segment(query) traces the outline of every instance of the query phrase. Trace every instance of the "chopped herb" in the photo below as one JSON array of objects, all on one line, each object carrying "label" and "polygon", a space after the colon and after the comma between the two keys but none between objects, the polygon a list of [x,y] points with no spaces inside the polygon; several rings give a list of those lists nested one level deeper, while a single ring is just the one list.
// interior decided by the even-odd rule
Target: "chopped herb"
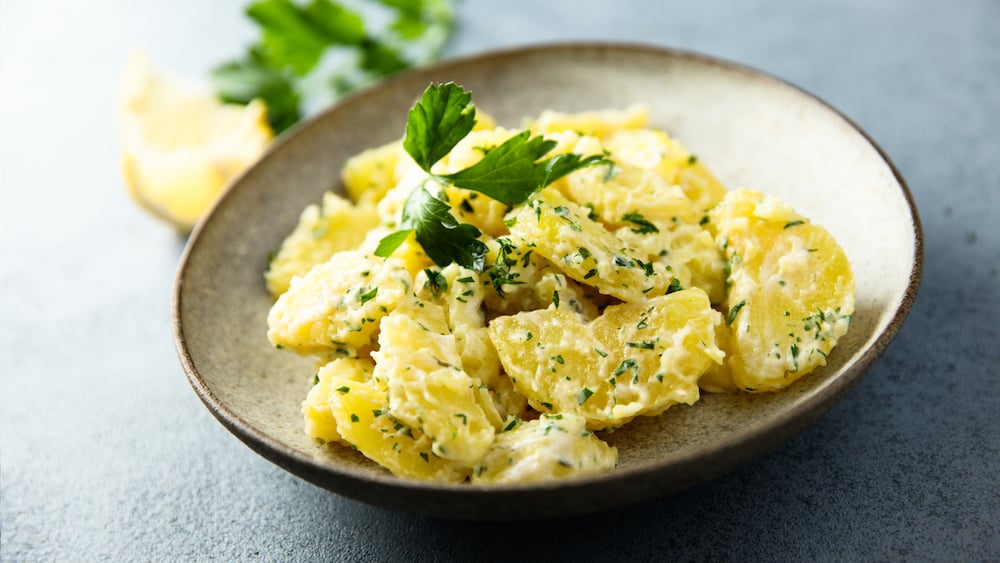
[{"label": "chopped herb", "polygon": [[804,224],[805,222],[801,220],[794,220],[789,222],[784,225],[783,229],[786,229]]},{"label": "chopped herb", "polygon": [[368,291],[363,293],[359,295],[360,304],[363,305],[372,299],[376,297],[378,291],[378,287],[374,287]]},{"label": "chopped herb", "polygon": [[520,419],[517,415],[514,415],[508,423],[504,426],[503,431],[510,431],[518,424]]},{"label": "chopped herb", "polygon": [[560,296],[558,290],[554,290],[553,293],[552,302],[556,309],[558,309],[560,304]]},{"label": "chopped herb", "polygon": [[625,267],[630,268],[635,266],[633,259],[626,258],[616,254],[613,259],[614,264],[621,267]]},{"label": "chopped herb", "polygon": [[691,153],[686,161],[688,165],[693,165],[697,163],[698,159],[696,155],[692,154]]},{"label": "chopped herb", "polygon": [[620,375],[629,369],[632,369],[637,376],[639,367],[635,359],[628,358],[622,361],[617,368],[613,371],[613,375],[616,376]]},{"label": "chopped herb", "polygon": [[632,232],[639,234],[660,233],[659,229],[642,215],[637,211],[624,214],[622,217],[622,221],[631,222],[637,226],[631,228]]},{"label": "chopped herb", "polygon": [[427,286],[431,291],[432,295],[436,297],[440,295],[448,289],[447,280],[440,271],[436,271],[430,268],[424,269],[424,272],[427,277]]},{"label": "chopped herb", "polygon": [[382,415],[383,413],[384,412],[380,409],[374,409],[373,408],[372,413],[374,417],[378,417]]},{"label": "chopped herb", "polygon": [[360,420],[357,414],[351,412],[350,417],[351,422],[356,423]]},{"label": "chopped herb", "polygon": [[626,342],[626,346],[634,348],[651,350],[655,349],[655,340],[653,341],[631,342]]},{"label": "chopped herb", "polygon": [[577,401],[579,405],[583,404],[593,395],[593,391],[586,387],[583,387],[577,394]]},{"label": "chopped herb", "polygon": [[670,294],[682,290],[683,288],[680,283],[680,281],[676,278],[672,278],[672,279],[666,291],[666,294]]},{"label": "chopped herb", "polygon": [[597,270],[595,269],[591,269],[584,275],[584,279],[588,279],[597,275]]},{"label": "chopped herb", "polygon": [[607,352],[605,352],[597,348],[594,348],[594,351],[603,358],[608,356]]},{"label": "chopped herb", "polygon": [[461,419],[463,424],[464,425],[468,425],[467,415],[463,413],[456,413],[454,416]]},{"label": "chopped herb", "polygon": [[347,386],[342,386],[336,389],[339,393],[345,394],[349,392],[351,387]]},{"label": "chopped herb", "polygon": [[565,363],[563,356],[561,354],[559,355],[553,356],[552,358],[556,363],[563,364]]},{"label": "chopped herb", "polygon": [[730,308],[727,319],[727,325],[731,326],[735,320],[739,312],[746,304],[746,300],[742,300],[737,304],[731,308]]}]

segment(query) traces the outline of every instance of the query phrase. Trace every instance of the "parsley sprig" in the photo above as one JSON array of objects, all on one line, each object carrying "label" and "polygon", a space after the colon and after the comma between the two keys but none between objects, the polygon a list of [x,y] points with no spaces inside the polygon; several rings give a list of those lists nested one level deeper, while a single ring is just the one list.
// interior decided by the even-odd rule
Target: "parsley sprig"
[{"label": "parsley sprig", "polygon": [[[401,70],[437,59],[453,28],[453,13],[450,0],[372,0],[349,2],[341,0],[254,0],[246,7],[246,15],[260,27],[260,38],[243,57],[221,65],[212,72],[217,94],[226,102],[246,104],[255,99],[261,99],[266,103],[270,124],[279,132],[301,119],[303,103],[335,101],[337,97]],[[373,25],[380,20],[386,20],[386,25]]]},{"label": "parsley sprig", "polygon": [[531,136],[529,130],[518,133],[500,145],[486,150],[482,159],[469,167],[452,174],[440,175],[432,172],[432,167],[470,133],[476,121],[470,93],[460,86],[450,82],[445,84],[428,86],[419,100],[409,112],[403,144],[405,150],[429,176],[428,180],[413,190],[404,205],[400,230],[382,239],[375,252],[378,256],[389,257],[412,232],[427,255],[441,268],[453,262],[477,271],[483,271],[487,246],[479,240],[481,233],[475,226],[458,222],[451,213],[450,205],[426,189],[430,181],[445,187],[449,185],[478,192],[508,205],[524,203],[533,193],[572,172],[591,165],[610,163],[603,155],[583,156],[572,153],[559,154],[542,160],[558,143],[539,136]]}]

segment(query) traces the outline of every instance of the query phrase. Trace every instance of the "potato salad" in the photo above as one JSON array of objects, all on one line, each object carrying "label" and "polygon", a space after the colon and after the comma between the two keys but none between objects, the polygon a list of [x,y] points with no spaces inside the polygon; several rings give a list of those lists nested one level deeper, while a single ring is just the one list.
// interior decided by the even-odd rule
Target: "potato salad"
[{"label": "potato salad", "polygon": [[827,231],[775,198],[744,188],[728,191],[696,156],[664,131],[650,127],[644,107],[574,113],[547,111],[526,120],[524,129],[503,128],[471,104],[470,94],[454,84],[431,85],[411,110],[403,138],[348,159],[342,171],[343,195],[329,193],[302,213],[299,224],[273,255],[264,278],[276,300],[269,314],[267,336],[274,347],[316,358],[317,369],[302,407],[305,433],[334,447],[351,447],[399,477],[455,482],[490,483],[533,482],[603,473],[616,467],[619,452],[601,437],[639,416],[654,416],[675,405],[695,405],[702,392],[777,392],[822,365],[849,326],[854,309],[854,282],[846,255]]}]

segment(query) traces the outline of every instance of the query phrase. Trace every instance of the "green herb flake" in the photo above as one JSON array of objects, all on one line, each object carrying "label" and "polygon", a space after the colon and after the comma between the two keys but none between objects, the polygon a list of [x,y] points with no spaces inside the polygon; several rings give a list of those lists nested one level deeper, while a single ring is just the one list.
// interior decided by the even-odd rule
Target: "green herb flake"
[{"label": "green herb flake", "polygon": [[341,386],[336,389],[336,391],[340,393],[345,394],[350,392],[350,387],[348,386]]},{"label": "green herb flake", "polygon": [[579,405],[582,405],[593,395],[593,391],[586,387],[582,387],[577,394],[576,398]]},{"label": "green herb flake", "polygon": [[378,287],[374,287],[366,292],[360,294],[359,298],[360,300],[360,304],[363,305],[376,297],[378,291]]},{"label": "green herb flake", "polygon": [[632,369],[637,376],[639,367],[635,359],[628,358],[622,361],[617,368],[613,371],[613,375],[616,376],[623,374],[626,370]]},{"label": "green herb flake", "polygon": [[672,278],[672,279],[666,291],[668,295],[682,290],[683,288],[680,283],[680,281],[676,278]]},{"label": "green herb flake", "polygon": [[659,229],[652,223],[645,218],[642,214],[637,211],[624,214],[622,217],[622,221],[630,222],[637,226],[631,228],[632,232],[639,234],[660,233]]},{"label": "green herb flake", "polygon": [[735,320],[739,312],[746,304],[746,300],[742,300],[730,309],[727,318],[727,326],[731,326]]}]

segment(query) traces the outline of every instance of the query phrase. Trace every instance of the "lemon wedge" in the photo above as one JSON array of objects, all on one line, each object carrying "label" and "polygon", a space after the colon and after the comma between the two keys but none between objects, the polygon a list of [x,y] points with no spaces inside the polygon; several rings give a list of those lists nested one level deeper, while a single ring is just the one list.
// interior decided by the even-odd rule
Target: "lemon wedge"
[{"label": "lemon wedge", "polygon": [[257,160],[274,135],[267,121],[266,106],[257,99],[247,105],[223,104],[206,85],[184,79],[153,68],[145,55],[134,52],[127,62],[121,86],[119,117],[119,131],[122,143],[122,164],[125,183],[133,199],[154,215],[171,224],[181,233],[188,233],[221,193],[229,181]]}]

